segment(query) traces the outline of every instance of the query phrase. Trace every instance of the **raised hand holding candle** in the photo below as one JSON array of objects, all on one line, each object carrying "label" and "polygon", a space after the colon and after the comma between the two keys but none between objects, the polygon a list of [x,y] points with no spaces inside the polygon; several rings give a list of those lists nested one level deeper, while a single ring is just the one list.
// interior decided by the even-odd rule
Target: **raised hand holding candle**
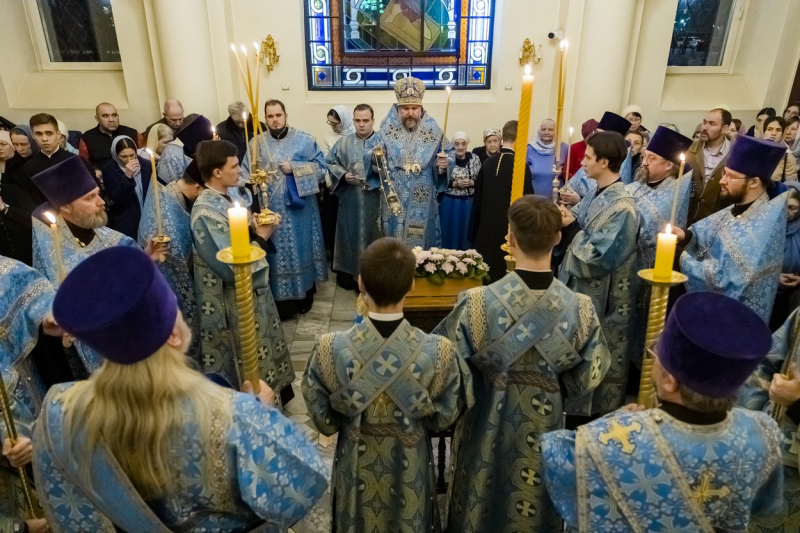
[{"label": "raised hand holding candle", "polygon": [[228,209],[228,213],[231,241],[231,248],[232,254],[235,258],[250,257],[249,219],[248,210],[244,207],[240,207],[239,203],[235,202],[234,207]]},{"label": "raised hand holding candle", "polygon": [[63,280],[65,275],[64,270],[62,254],[62,246],[61,237],[56,222],[56,218],[51,212],[47,211],[44,215],[50,223],[53,241],[53,246],[56,263],[58,283],[60,284]]},{"label": "raised hand holding candle", "polygon": [[685,154],[681,153],[680,158],[681,162],[679,170],[678,181],[675,187],[675,191],[671,213],[670,221],[670,225],[673,226],[675,225],[675,221],[680,188],[680,181],[683,177],[685,165]]},{"label": "raised hand holding candle", "polygon": [[158,188],[156,164],[155,161],[155,154],[151,149],[147,148],[146,150],[150,156],[151,166],[152,169],[151,174],[151,189],[154,195],[154,202],[155,206],[158,237],[164,237],[162,218],[161,213],[160,196]]},{"label": "raised hand holding candle", "polygon": [[512,183],[511,198],[511,204],[523,195],[524,187],[527,147],[527,143],[529,132],[531,103],[535,79],[531,72],[531,66],[526,64],[522,84],[521,99],[519,111],[517,135],[515,146],[515,154]]},{"label": "raised hand holding candle", "polygon": [[657,239],[656,257],[653,276],[656,281],[669,281],[672,277],[672,269],[676,250],[677,236],[672,233],[672,226],[668,224],[665,229],[665,232],[658,234]]}]

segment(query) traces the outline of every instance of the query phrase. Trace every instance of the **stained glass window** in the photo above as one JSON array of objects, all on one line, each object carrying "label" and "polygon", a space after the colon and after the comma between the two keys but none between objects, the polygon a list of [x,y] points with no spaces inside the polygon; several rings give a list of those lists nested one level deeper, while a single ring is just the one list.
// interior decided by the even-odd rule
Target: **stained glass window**
[{"label": "stained glass window", "polygon": [[310,90],[325,90],[392,89],[396,80],[411,75],[423,80],[429,88],[457,87],[464,89],[486,89],[490,87],[491,52],[495,0],[304,0],[306,11],[306,34],[308,46],[308,86]]}]

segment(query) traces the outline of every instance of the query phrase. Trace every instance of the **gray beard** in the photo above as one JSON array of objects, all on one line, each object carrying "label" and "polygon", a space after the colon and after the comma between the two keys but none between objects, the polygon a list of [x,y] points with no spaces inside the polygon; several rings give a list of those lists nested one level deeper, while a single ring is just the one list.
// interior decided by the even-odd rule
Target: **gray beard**
[{"label": "gray beard", "polygon": [[403,121],[403,125],[407,131],[412,132],[418,127],[419,123],[420,122],[415,119],[406,119]]},{"label": "gray beard", "polygon": [[106,226],[108,221],[107,214],[103,209],[99,214],[93,215],[82,213],[76,211],[73,216],[75,220],[75,224],[80,227],[86,229],[98,229]]}]

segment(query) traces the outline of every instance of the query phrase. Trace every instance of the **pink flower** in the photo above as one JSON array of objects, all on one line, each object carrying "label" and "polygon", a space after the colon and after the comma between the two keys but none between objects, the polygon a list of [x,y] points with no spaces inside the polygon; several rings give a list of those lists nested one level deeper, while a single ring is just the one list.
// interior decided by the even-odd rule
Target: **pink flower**
[{"label": "pink flower", "polygon": [[436,268],[434,264],[432,263],[427,263],[424,268],[427,272],[432,273],[436,272]]},{"label": "pink flower", "polygon": [[452,264],[447,262],[442,265],[442,268],[446,274],[449,274],[453,272],[454,268]]}]

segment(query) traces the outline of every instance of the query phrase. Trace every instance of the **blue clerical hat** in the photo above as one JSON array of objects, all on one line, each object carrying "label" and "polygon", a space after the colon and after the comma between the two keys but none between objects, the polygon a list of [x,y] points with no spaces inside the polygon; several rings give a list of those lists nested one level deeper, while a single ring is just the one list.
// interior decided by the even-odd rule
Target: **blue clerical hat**
[{"label": "blue clerical hat", "polygon": [[82,161],[76,154],[67,159],[42,171],[31,178],[33,182],[41,191],[53,207],[57,209],[87,194],[99,186]]},{"label": "blue clerical hat", "polygon": [[686,293],[677,300],[668,318],[659,342],[657,353],[662,366],[680,383],[700,394],[714,398],[724,398],[733,396],[754,370],[771,348],[772,341],[769,327],[755,312],[744,304],[723,294],[706,291]]},{"label": "blue clerical hat", "polygon": [[53,314],[56,321],[66,332],[95,350],[108,360],[120,364],[132,364],[145,359],[159,350],[166,342],[172,333],[178,313],[177,299],[168,283],[149,257],[136,247],[116,246],[94,254],[82,262],[67,276],[58,290],[53,305]]},{"label": "blue clerical hat", "polygon": [[660,156],[666,160],[678,165],[680,164],[680,154],[685,152],[692,146],[692,140],[677,132],[663,126],[658,126],[650,141],[647,146],[646,150]]},{"label": "blue clerical hat", "polygon": [[738,136],[732,147],[725,166],[734,171],[739,172],[751,178],[760,178],[764,183],[769,183],[776,168],[787,152],[786,146],[769,141],[756,139],[756,138],[742,135]]},{"label": "blue clerical hat", "polygon": [[197,147],[201,141],[213,140],[212,124],[206,117],[199,115],[192,121],[177,133],[177,137],[183,144],[184,153],[189,157],[193,157]]},{"label": "blue clerical hat", "polygon": [[606,110],[597,128],[606,131],[610,131],[620,133],[624,137],[630,129],[632,124],[625,118],[615,113]]}]

